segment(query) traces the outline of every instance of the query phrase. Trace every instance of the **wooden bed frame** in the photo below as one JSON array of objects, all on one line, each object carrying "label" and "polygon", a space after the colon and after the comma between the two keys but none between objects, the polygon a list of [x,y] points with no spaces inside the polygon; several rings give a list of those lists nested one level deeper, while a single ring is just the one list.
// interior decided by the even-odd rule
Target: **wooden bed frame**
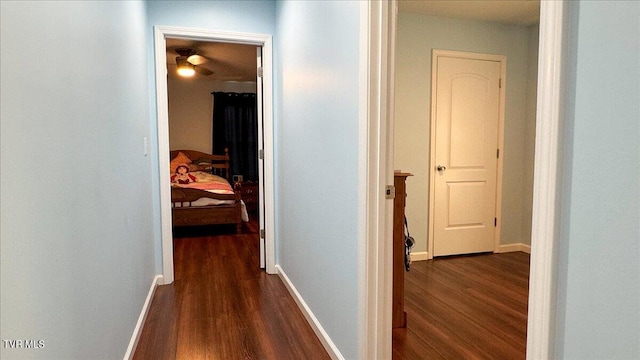
[{"label": "wooden bed frame", "polygon": [[[204,197],[221,200],[234,200],[235,204],[197,207],[172,207],[173,227],[182,226],[213,225],[218,224],[236,224],[236,233],[241,232],[242,221],[241,184],[237,182],[234,185],[234,194],[216,194],[198,189],[171,187],[171,199],[172,203],[188,203]],[[173,159],[181,152],[189,157],[193,163],[203,166],[212,173],[227,179],[231,184],[229,172],[229,160],[228,149],[225,149],[225,155],[213,155],[193,150],[176,150],[170,152],[170,159]]]}]

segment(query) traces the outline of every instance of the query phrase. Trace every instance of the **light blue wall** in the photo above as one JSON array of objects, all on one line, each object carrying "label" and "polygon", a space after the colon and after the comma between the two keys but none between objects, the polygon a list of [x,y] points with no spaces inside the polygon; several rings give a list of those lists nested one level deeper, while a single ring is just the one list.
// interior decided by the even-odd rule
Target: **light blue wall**
[{"label": "light blue wall", "polygon": [[280,79],[276,89],[280,101],[278,105],[276,145],[278,152],[278,201],[277,216],[278,261],[340,351],[348,359],[357,359],[357,252],[358,137],[359,41],[359,3],[335,1],[278,1],[277,14],[277,46],[278,61],[276,78]]},{"label": "light blue wall", "polygon": [[557,357],[568,359],[640,359],[640,3],[635,1],[583,1],[571,11],[573,17],[570,77],[569,105],[565,139],[566,147],[565,177],[563,191],[562,235],[560,239],[557,350]]},{"label": "light blue wall", "polygon": [[154,275],[154,256],[150,158],[143,155],[143,136],[149,136],[148,94],[145,10],[141,2],[11,2],[1,1],[1,161],[1,338],[5,340],[44,340],[44,349],[12,350],[1,347],[2,359],[36,358],[57,359],[117,359],[123,356]]},{"label": "light blue wall", "polygon": [[275,1],[146,1],[148,27],[149,35],[147,39],[147,47],[149,59],[148,66],[150,70],[151,114],[150,122],[153,148],[152,160],[153,164],[152,182],[156,236],[156,271],[162,274],[161,229],[160,219],[159,178],[158,149],[155,86],[155,74],[153,29],[154,26],[175,26],[196,29],[204,29],[218,31],[269,34],[273,35],[275,30]]},{"label": "light blue wall", "polygon": [[148,0],[147,7],[149,26],[178,26],[192,28],[225,31],[273,34],[275,17],[275,2],[269,0],[225,1],[204,1]]}]

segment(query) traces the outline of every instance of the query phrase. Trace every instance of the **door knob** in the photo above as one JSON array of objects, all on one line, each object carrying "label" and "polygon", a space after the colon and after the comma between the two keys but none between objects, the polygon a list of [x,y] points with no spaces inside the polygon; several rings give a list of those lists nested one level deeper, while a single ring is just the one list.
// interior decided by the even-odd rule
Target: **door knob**
[{"label": "door knob", "polygon": [[446,169],[446,167],[441,165],[439,165],[436,167],[437,171],[445,171]]}]

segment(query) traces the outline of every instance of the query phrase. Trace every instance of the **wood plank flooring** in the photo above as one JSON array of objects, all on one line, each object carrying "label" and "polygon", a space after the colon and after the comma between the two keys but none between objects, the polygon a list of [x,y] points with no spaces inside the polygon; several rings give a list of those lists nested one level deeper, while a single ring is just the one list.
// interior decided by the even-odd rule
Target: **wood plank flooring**
[{"label": "wood plank flooring", "polygon": [[521,252],[450,257],[413,263],[405,279],[405,309],[408,319],[407,329],[393,329],[393,356],[394,360],[415,359],[525,359],[528,288],[529,266],[529,255]]},{"label": "wood plank flooring", "polygon": [[[158,286],[133,359],[330,359],[326,352],[278,277],[269,275],[258,269],[258,227],[255,220],[244,225],[243,234],[233,235],[233,227],[213,227],[175,234],[174,249],[175,281],[172,285]],[[394,360],[417,359],[525,359],[529,260],[529,254],[513,253],[451,257],[413,263],[405,281],[405,307],[408,317],[408,328],[393,330],[393,356]]]},{"label": "wood plank flooring", "polygon": [[187,234],[176,233],[174,241],[174,256],[175,280],[173,284],[158,287],[149,311],[135,354],[135,359],[330,359],[325,350],[277,275],[268,275],[258,268],[258,224],[254,221],[244,225],[243,235],[233,235],[233,228],[215,227],[196,229]]}]

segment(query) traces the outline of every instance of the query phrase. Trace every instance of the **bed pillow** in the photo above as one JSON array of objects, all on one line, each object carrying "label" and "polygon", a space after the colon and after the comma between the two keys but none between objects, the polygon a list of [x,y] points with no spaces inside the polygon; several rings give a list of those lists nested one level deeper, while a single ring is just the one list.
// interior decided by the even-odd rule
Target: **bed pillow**
[{"label": "bed pillow", "polygon": [[177,156],[173,159],[171,160],[170,165],[170,174],[175,174],[176,170],[179,165],[187,164],[187,165],[191,163],[192,162],[190,158],[188,156],[181,152],[179,152]]},{"label": "bed pillow", "polygon": [[193,162],[188,164],[189,171],[193,172],[198,171],[205,171],[206,169],[206,167],[204,166],[202,166]]}]

